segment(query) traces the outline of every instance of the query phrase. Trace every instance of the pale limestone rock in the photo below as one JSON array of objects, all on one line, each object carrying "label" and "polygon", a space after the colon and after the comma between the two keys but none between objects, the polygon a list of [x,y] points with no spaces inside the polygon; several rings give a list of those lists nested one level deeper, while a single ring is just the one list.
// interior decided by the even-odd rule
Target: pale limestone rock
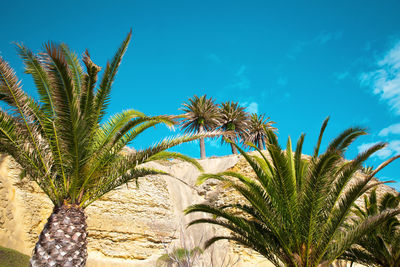
[{"label": "pale limestone rock", "polygon": [[[179,163],[175,161],[167,164],[152,163],[151,166],[168,172],[173,176],[152,176],[140,179],[138,189],[133,182],[107,194],[86,209],[88,228],[88,248],[89,256],[87,266],[91,267],[120,266],[154,266],[158,257],[166,252],[166,248],[173,246],[185,246],[192,247],[201,245],[203,241],[217,233],[215,227],[207,225],[200,225],[186,229],[186,224],[191,220],[202,215],[183,216],[182,210],[191,204],[203,202],[204,198],[197,193],[199,189],[195,187],[196,178],[200,172],[187,163]],[[18,250],[23,253],[30,255],[40,233],[52,210],[52,203],[36,184],[19,178],[19,170],[12,168],[13,164],[10,158],[2,156],[0,162],[0,245]],[[235,165],[238,160],[238,156],[200,160],[206,172],[218,172],[223,171]],[[227,242],[221,242],[203,254],[204,266],[212,266],[208,263],[211,253],[217,265],[226,256]]]},{"label": "pale limestone rock", "polygon": [[[174,246],[187,247],[201,246],[204,241],[217,234],[227,234],[226,230],[210,225],[197,225],[186,229],[186,224],[192,220],[206,215],[197,214],[183,215],[182,210],[192,204],[206,202],[220,203],[232,200],[239,200],[237,196],[229,190],[222,188],[217,181],[209,181],[201,187],[195,186],[195,182],[200,172],[189,164],[174,161],[167,163],[150,163],[152,167],[168,172],[172,176],[151,176],[139,180],[139,189],[133,182],[107,194],[86,209],[89,236],[88,245],[89,256],[87,266],[96,267],[154,266],[158,257],[166,252],[166,248]],[[41,191],[36,184],[19,179],[17,169],[10,169],[11,163],[10,158],[2,156],[0,160],[0,245],[18,250],[23,253],[30,255],[39,234],[52,210],[52,203]],[[229,266],[228,262],[232,263],[239,259],[237,267],[252,266],[273,266],[268,262],[251,250],[232,244],[227,241],[220,241],[204,252],[200,259],[203,266],[212,266],[210,261],[212,257],[215,266]],[[251,175],[251,169],[240,156],[233,156],[207,159],[199,161],[207,173],[216,173],[230,169],[243,172]]]}]

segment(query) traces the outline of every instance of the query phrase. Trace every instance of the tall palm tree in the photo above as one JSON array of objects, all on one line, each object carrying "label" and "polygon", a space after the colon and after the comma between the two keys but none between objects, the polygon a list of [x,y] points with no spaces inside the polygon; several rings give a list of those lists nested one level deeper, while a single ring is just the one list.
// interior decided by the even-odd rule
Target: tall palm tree
[{"label": "tall palm tree", "polygon": [[290,137],[285,151],[281,149],[275,135],[269,130],[267,147],[271,160],[267,160],[266,156],[256,147],[261,157],[247,154],[237,146],[240,152],[255,172],[256,178],[251,178],[239,173],[228,171],[217,174],[203,174],[198,178],[199,183],[211,178],[223,181],[226,186],[234,189],[247,200],[247,204],[235,203],[221,207],[208,204],[199,204],[188,207],[185,213],[204,212],[214,216],[195,220],[189,224],[209,223],[221,226],[231,231],[231,236],[216,236],[208,240],[205,245],[206,248],[218,240],[226,239],[235,241],[258,252],[269,260],[276,266],[326,266],[338,257],[360,238],[386,220],[400,213],[399,209],[387,209],[375,215],[368,216],[351,227],[345,227],[354,203],[366,190],[380,184],[380,182],[369,183],[374,175],[385,166],[400,156],[394,157],[380,165],[371,175],[355,180],[354,175],[368,157],[386,145],[382,143],[377,144],[350,161],[343,160],[345,150],[359,136],[366,133],[360,128],[350,128],[331,141],[324,153],[319,156],[319,151],[323,133],[327,123],[327,119],[323,125],[313,156],[309,159],[302,157],[303,134],[299,140],[293,154]]},{"label": "tall palm tree", "polygon": [[[184,112],[181,127],[187,133],[203,133],[206,131],[213,131],[219,126],[220,122],[220,114],[217,106],[212,98],[209,98],[205,95],[199,97],[196,95],[191,98],[189,98],[187,103],[183,103],[182,111]],[[200,138],[200,148],[201,160],[206,158],[204,138]]]},{"label": "tall palm tree", "polygon": [[22,90],[20,83],[13,70],[6,61],[0,58],[0,99],[8,105],[8,112],[0,109],[0,151],[11,155],[27,178],[36,182],[54,204],[54,209],[39,237],[30,262],[30,266],[84,266],[87,258],[87,240],[85,208],[105,194],[121,185],[144,176],[164,173],[155,169],[144,167],[140,164],[154,160],[169,158],[179,158],[187,160],[199,167],[198,163],[185,156],[165,150],[175,145],[198,138],[199,136],[185,136],[174,139],[167,139],[149,148],[131,153],[121,153],[124,147],[145,130],[160,123],[171,126],[175,123],[169,116],[148,116],[135,110],[128,110],[113,116],[107,121],[102,123],[109,100],[111,87],[131,37],[130,32],[111,61],[107,65],[98,85],[97,81],[100,67],[93,63],[88,52],[83,55],[84,71],[76,55],[64,44],[59,45],[51,43],[46,44],[43,53],[35,54],[23,45],[18,45],[18,51],[25,64],[25,72],[31,75],[37,88],[39,100],[35,100]]},{"label": "tall palm tree", "polygon": [[244,140],[246,139],[246,131],[248,127],[249,123],[249,116],[244,107],[240,106],[237,102],[228,101],[221,104],[220,106],[221,122],[221,126],[222,130],[226,132],[224,140],[230,141],[231,148],[233,154],[238,154],[236,147],[233,143],[238,143],[239,139]]},{"label": "tall palm tree", "polygon": [[265,114],[257,115],[259,114],[254,113],[250,115],[250,120],[247,131],[247,137],[245,141],[251,143],[255,145],[261,150],[263,150],[265,146],[264,147],[267,136],[267,133],[268,129],[275,131],[278,129],[274,127],[271,125],[276,123],[274,121],[270,121],[270,117],[265,118]]},{"label": "tall palm tree", "polygon": [[[400,222],[397,217],[393,217],[366,235],[362,237],[342,255],[342,258],[348,260],[370,266],[393,267],[400,266]],[[356,206],[354,212],[356,216],[354,220],[355,224],[363,220],[367,217],[372,215],[376,215],[388,209],[398,208],[400,201],[400,194],[394,195],[390,193],[387,193],[378,200],[375,189],[368,196],[364,196],[364,207]]]}]

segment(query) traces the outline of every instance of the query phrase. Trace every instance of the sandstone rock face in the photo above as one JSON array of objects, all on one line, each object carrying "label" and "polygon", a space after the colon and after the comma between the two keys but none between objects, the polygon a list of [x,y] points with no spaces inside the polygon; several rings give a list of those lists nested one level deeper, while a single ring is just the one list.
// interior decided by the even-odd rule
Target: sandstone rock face
[{"label": "sandstone rock face", "polygon": [[[152,167],[168,172],[172,176],[151,176],[139,180],[139,188],[133,183],[109,193],[86,209],[89,236],[88,243],[88,250],[89,254],[87,266],[91,267],[104,266],[155,266],[157,259],[169,249],[173,247],[184,247],[191,248],[202,245],[205,240],[222,231],[212,226],[202,225],[186,228],[186,224],[193,219],[203,215],[184,216],[182,210],[191,204],[205,202],[204,192],[194,186],[199,171],[187,163],[172,162],[167,164],[163,163],[151,163]],[[0,245],[15,249],[30,256],[39,234],[52,211],[53,206],[51,202],[36,184],[19,178],[19,169],[14,169],[10,158],[2,156],[0,160]],[[238,259],[237,255],[228,255],[229,242],[220,242],[201,255],[201,266],[220,266],[229,262],[233,263],[240,260],[235,266],[248,266],[249,260],[253,260],[251,265],[270,266],[265,260],[253,253],[247,252]],[[234,166],[238,160],[238,155],[199,161],[207,172],[214,173],[223,171]]]},{"label": "sandstone rock face", "polygon": [[[194,186],[196,181],[199,171],[187,163],[173,161],[166,163],[151,163],[152,167],[168,172],[172,176],[151,176],[139,180],[139,188],[133,183],[119,188],[107,194],[86,209],[89,236],[88,245],[89,256],[87,266],[91,267],[120,266],[155,266],[157,259],[169,249],[176,247],[192,248],[202,245],[204,241],[215,235],[228,234],[225,230],[209,225],[197,225],[186,229],[186,224],[195,218],[207,216],[200,214],[184,216],[182,210],[192,204],[205,202],[222,203],[228,201],[242,201],[237,194],[225,188],[215,181],[209,181],[201,187]],[[23,253],[30,255],[40,233],[52,210],[53,206],[51,202],[36,184],[19,179],[19,170],[12,167],[12,162],[8,157],[0,156],[0,245],[18,250]],[[235,266],[273,266],[256,253],[225,241],[219,241],[200,256],[198,266],[231,266],[236,262]],[[207,173],[217,173],[230,169],[252,176],[252,170],[241,156],[226,156],[228,157],[213,158],[199,161]],[[385,187],[382,191],[388,191],[390,187]]]}]

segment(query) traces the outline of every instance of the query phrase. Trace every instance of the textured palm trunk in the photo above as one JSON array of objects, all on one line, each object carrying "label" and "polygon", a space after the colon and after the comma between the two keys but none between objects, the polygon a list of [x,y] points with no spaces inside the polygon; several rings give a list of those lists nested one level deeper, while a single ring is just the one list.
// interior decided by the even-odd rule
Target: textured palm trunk
[{"label": "textured palm trunk", "polygon": [[30,263],[31,267],[43,266],[60,267],[76,267],[85,266],[87,257],[87,231],[86,216],[82,208],[75,205],[64,204],[60,207],[55,207],[39,237],[39,240],[36,244]]},{"label": "textured palm trunk", "polygon": [[262,137],[258,137],[258,147],[260,150],[264,150],[264,147]]},{"label": "textured palm trunk", "polygon": [[231,145],[232,153],[234,154],[238,154],[237,148],[232,144],[229,145]]},{"label": "textured palm trunk", "polygon": [[[200,138],[200,151],[201,159],[205,159],[206,158],[205,147],[205,142],[204,138]],[[202,125],[201,124],[199,128],[199,132],[200,134],[204,133],[204,129]]]}]

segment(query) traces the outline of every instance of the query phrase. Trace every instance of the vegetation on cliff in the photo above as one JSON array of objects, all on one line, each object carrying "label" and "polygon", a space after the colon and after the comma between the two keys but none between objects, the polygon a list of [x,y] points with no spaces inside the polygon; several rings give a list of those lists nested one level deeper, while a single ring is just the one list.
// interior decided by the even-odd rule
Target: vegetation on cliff
[{"label": "vegetation on cliff", "polygon": [[12,267],[19,266],[24,267],[29,266],[29,256],[26,255],[12,249],[1,247],[0,248],[0,266],[3,267]]},{"label": "vegetation on cliff", "polygon": [[[369,266],[392,267],[400,266],[400,220],[396,217],[392,217],[366,235],[360,238],[343,254],[343,258],[353,262],[357,262]],[[375,189],[368,195],[370,196],[364,195],[364,205],[356,206],[353,212],[355,213],[354,223],[357,223],[363,220],[369,216],[376,215],[388,209],[395,209],[399,207],[400,200],[400,196],[397,192],[397,196],[388,192],[379,198],[378,197]]]},{"label": "vegetation on cliff", "polygon": [[267,149],[271,161],[259,150],[260,156],[249,155],[235,145],[256,174],[254,179],[236,172],[229,171],[217,174],[201,174],[197,182],[201,183],[209,179],[222,180],[226,187],[232,188],[246,199],[246,204],[235,203],[227,205],[217,206],[210,204],[195,204],[186,209],[186,213],[204,212],[213,216],[209,218],[203,218],[192,221],[190,225],[205,223],[219,225],[230,231],[230,236],[216,236],[208,240],[205,245],[205,248],[222,239],[233,240],[258,252],[277,266],[313,266],[326,265],[341,257],[345,251],[378,226],[400,213],[400,208],[385,207],[374,214],[369,214],[350,224],[351,210],[356,200],[371,188],[378,186],[381,182],[370,183],[375,174],[399,156],[394,157],[381,164],[376,170],[361,179],[354,179],[355,173],[361,169],[363,163],[374,153],[385,147],[384,143],[376,144],[350,161],[344,161],[344,153],[353,141],[365,133],[363,129],[357,128],[347,129],[331,141],[324,153],[319,154],[321,142],[328,120],[323,125],[311,159],[302,158],[303,134],[298,140],[296,149],[293,154],[290,137],[288,140],[286,150],[282,150],[275,135],[270,130],[268,134]]}]

